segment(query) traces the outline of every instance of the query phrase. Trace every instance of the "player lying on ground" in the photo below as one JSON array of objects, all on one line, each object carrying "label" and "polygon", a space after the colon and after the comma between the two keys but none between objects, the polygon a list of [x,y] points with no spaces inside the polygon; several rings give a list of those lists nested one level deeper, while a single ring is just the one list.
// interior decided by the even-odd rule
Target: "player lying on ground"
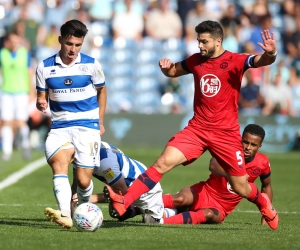
[{"label": "player lying on ground", "polygon": [[[221,223],[236,207],[243,198],[235,193],[234,193],[226,177],[226,172],[213,157],[210,162],[210,170],[212,173],[207,181],[202,181],[189,187],[184,188],[178,193],[174,195],[169,194],[163,195],[164,205],[167,208],[176,208],[180,213],[171,217],[159,220],[161,224],[184,224]],[[248,181],[252,183],[259,177],[261,182],[261,191],[267,200],[272,200],[273,194],[271,183],[271,170],[269,161],[267,156],[258,152],[262,145],[265,134],[264,129],[258,125],[254,124],[250,124],[245,127],[242,137],[242,142],[246,166],[246,170],[248,175]],[[262,217],[262,224],[266,224],[266,221]],[[149,215],[144,219],[149,221]]]},{"label": "player lying on ground", "polygon": [[[131,184],[141,173],[145,172],[146,168],[145,165],[138,161],[130,158],[121,151],[121,150],[114,146],[102,141],[100,151],[100,168],[94,168],[93,176],[102,182],[111,186],[111,187],[115,192],[125,194],[128,188]],[[140,214],[151,213],[155,221],[158,221],[165,216],[162,197],[162,189],[159,182],[155,187],[148,192],[144,194],[129,207],[124,215],[120,216],[115,216],[110,213],[111,217],[118,218],[120,222]],[[95,203],[106,203],[105,196],[101,193],[91,195],[90,202]],[[77,185],[75,175],[73,175],[73,181],[72,188],[73,192],[72,203],[72,211],[76,205],[77,201],[76,187]],[[170,214],[171,210],[167,212]]]}]

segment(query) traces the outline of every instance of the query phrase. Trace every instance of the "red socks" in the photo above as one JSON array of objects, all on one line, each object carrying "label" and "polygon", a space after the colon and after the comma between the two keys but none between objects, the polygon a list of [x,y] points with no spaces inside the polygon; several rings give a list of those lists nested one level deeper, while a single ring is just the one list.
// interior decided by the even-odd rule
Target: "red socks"
[{"label": "red socks", "polygon": [[172,194],[166,194],[162,196],[163,201],[165,209],[166,208],[174,208],[174,204]]},{"label": "red socks", "polygon": [[163,219],[165,225],[166,224],[201,224],[206,222],[206,218],[204,214],[203,210],[199,210],[195,212],[191,211],[187,212],[185,212],[166,218]]},{"label": "red socks", "polygon": [[143,194],[149,191],[150,190],[161,180],[162,176],[153,166],[151,166],[142,174],[138,176],[138,177],[132,184],[128,189],[126,194],[124,196],[124,205],[126,209]]},{"label": "red socks", "polygon": [[262,195],[260,191],[259,191],[257,187],[254,183],[249,182],[247,183],[251,186],[252,190],[248,197],[247,198],[249,201],[257,205],[257,206],[260,210],[266,206],[267,205],[267,201],[266,200]]}]

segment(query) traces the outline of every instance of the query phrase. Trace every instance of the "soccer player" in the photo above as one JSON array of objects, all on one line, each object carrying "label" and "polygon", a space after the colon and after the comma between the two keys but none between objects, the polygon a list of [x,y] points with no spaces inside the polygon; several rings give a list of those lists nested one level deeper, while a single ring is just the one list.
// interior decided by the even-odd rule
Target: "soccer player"
[{"label": "soccer player", "polygon": [[[160,224],[185,224],[220,223],[232,212],[242,199],[242,197],[234,193],[226,177],[226,172],[213,157],[210,163],[210,169],[212,173],[207,181],[202,181],[189,187],[184,188],[178,193],[174,195],[169,194],[163,195],[164,206],[168,208],[175,208],[182,213],[161,220]],[[262,145],[265,135],[265,131],[261,126],[254,124],[250,124],[245,127],[242,136],[243,153],[244,153],[246,171],[248,175],[248,181],[252,183],[259,177],[261,182],[261,190],[264,196],[268,196],[269,200],[272,201],[273,193],[271,182],[271,170],[269,161],[267,156],[258,152]],[[276,229],[279,223],[271,223],[272,229]],[[148,215],[147,221],[153,221]],[[262,224],[266,223],[264,218],[262,218]]]},{"label": "soccer player", "polygon": [[[125,194],[128,188],[137,177],[147,169],[145,165],[138,161],[130,158],[126,155],[118,148],[106,142],[102,141],[100,151],[100,168],[95,168],[93,174],[94,177],[102,182],[107,184],[117,193]],[[141,214],[149,213],[155,221],[159,221],[164,215],[164,210],[162,196],[162,189],[160,183],[157,183],[154,187],[134,202],[121,217],[115,215],[110,213],[111,217],[118,218],[119,222],[135,216]],[[102,192],[91,196],[90,202],[95,203],[107,203]],[[77,203],[76,184],[76,177],[74,174],[72,189],[74,194],[72,202]],[[173,212],[171,210],[167,213]]]},{"label": "soccer player", "polygon": [[78,187],[77,187],[78,199],[79,204],[88,202],[92,194],[93,188],[92,175],[94,168],[100,166],[99,153],[101,140],[101,136],[105,131],[103,124],[106,105],[106,94],[105,77],[100,64],[98,61],[80,52],[85,36],[88,31],[85,25],[81,22],[77,20],[70,20],[61,26],[60,31],[60,35],[58,40],[61,46],[59,53],[48,58],[39,63],[36,72],[36,81],[37,95],[36,106],[40,111],[45,112],[49,103],[52,121],[51,129],[48,135],[45,145],[45,151],[47,162],[51,166],[53,173],[53,189],[59,210],[55,210],[51,208],[46,208],[44,212],[47,218],[65,228],[70,229],[73,225],[71,217],[70,205],[71,199],[71,187],[68,178],[68,167],[71,161],[75,164]]},{"label": "soccer player", "polygon": [[194,115],[184,129],[173,136],[168,142],[162,153],[148,170],[139,176],[123,197],[115,193],[108,186],[104,186],[104,193],[118,215],[122,215],[130,204],[160,181],[163,175],[180,164],[187,165],[197,159],[207,150],[226,171],[228,180],[234,192],[256,204],[269,225],[278,222],[278,216],[267,197],[262,195],[254,183],[248,183],[241,142],[240,129],[238,121],[238,102],[242,76],[247,69],[269,65],[275,61],[277,52],[274,37],[268,30],[261,31],[262,42],[258,45],[264,50],[264,54],[253,55],[233,53],[225,50],[222,46],[223,36],[223,30],[219,23],[211,20],[200,23],[196,28],[199,52],[192,55],[183,61],[175,63],[166,58],[160,60],[159,65],[163,74],[169,77],[177,77],[191,73],[194,77],[195,92],[194,97]]},{"label": "soccer player", "polygon": [[2,123],[1,129],[2,147],[3,152],[2,157],[3,160],[10,160],[13,151],[14,131],[15,126],[21,137],[21,146],[23,153],[23,158],[29,161],[30,155],[29,128],[27,124],[29,117],[29,104],[30,98],[33,98],[34,89],[32,84],[33,74],[31,63],[31,54],[26,48],[21,45],[21,37],[12,31],[4,37],[4,46],[0,52],[0,64],[2,79],[3,77],[0,111]]}]

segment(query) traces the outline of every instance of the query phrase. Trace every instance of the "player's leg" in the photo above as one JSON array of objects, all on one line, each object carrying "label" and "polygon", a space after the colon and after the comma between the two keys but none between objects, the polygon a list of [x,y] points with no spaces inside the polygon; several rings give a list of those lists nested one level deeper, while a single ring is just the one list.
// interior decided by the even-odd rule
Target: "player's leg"
[{"label": "player's leg", "polygon": [[68,167],[74,153],[74,149],[64,149],[60,150],[48,161],[53,171],[53,187],[54,193],[57,203],[59,210],[55,210],[49,207],[45,209],[45,214],[48,219],[68,229],[72,227],[71,210],[70,204],[71,198],[71,189],[68,177]]},{"label": "player's leg", "polygon": [[[132,204],[137,207],[138,207],[143,215],[148,214],[151,218],[152,216],[151,220],[156,221],[158,222],[164,215],[164,206],[162,196],[162,189],[160,183],[157,183],[153,188],[144,194]],[[147,223],[147,220],[143,222]]]},{"label": "player's leg", "polygon": [[77,187],[77,191],[78,205],[85,203],[90,201],[90,197],[92,196],[93,188],[93,183],[92,178],[93,168],[86,168],[78,167],[77,165],[76,171]]},{"label": "player's leg", "polygon": [[29,141],[30,131],[27,122],[29,118],[28,98],[28,94],[19,94],[21,95],[16,95],[14,99],[15,100],[16,110],[16,116],[15,114],[16,123],[18,130],[19,135],[20,133],[21,141],[21,146],[23,154],[23,158],[26,160],[30,160],[30,139]]},{"label": "player's leg", "polygon": [[234,176],[228,175],[228,179],[231,186],[234,191],[241,196],[251,202],[255,204],[258,208],[268,224],[273,230],[277,229],[279,221],[278,215],[276,211],[268,197],[268,196],[260,192],[256,185],[253,183],[247,182],[247,176]]},{"label": "player's leg", "polygon": [[71,133],[72,135],[72,141],[75,147],[74,162],[73,162],[76,167],[77,194],[78,200],[78,204],[89,202],[92,195],[93,190],[93,186],[92,175],[94,168],[100,168],[100,155],[99,155],[101,139],[100,134],[98,130],[81,128],[74,128]]},{"label": "player's leg", "polygon": [[23,155],[23,159],[25,160],[29,160],[31,156],[30,143],[29,134],[30,136],[30,131],[29,127],[27,123],[27,121],[23,120],[18,120],[16,122],[21,139],[21,147]]},{"label": "player's leg", "polygon": [[216,224],[220,223],[222,218],[221,214],[217,209],[213,208],[205,208],[195,211],[186,211],[173,216],[167,218],[163,218],[160,222],[162,224],[201,224],[205,223],[212,224]]},{"label": "player's leg", "polygon": [[14,135],[12,125],[12,123],[8,121],[4,120],[2,120],[1,132],[2,144],[2,159],[8,161],[6,160],[10,160],[13,150],[13,145]]},{"label": "player's leg", "polygon": [[173,168],[185,162],[189,163],[198,158],[204,151],[204,147],[202,142],[192,129],[186,127],[185,129],[178,133],[173,137],[169,141],[166,147],[162,153],[157,159],[153,165],[149,167],[146,171],[137,178],[129,188],[126,193],[124,197],[114,193],[110,187],[106,185],[104,188],[104,194],[108,200],[112,205],[115,208],[116,212],[119,216],[125,213],[127,207],[140,197],[143,194],[150,190],[161,180],[162,176]]},{"label": "player's leg", "polygon": [[239,131],[225,132],[214,132],[211,137],[211,145],[210,150],[212,154],[227,173],[227,177],[233,191],[244,198],[257,205],[263,216],[265,217],[268,224],[272,229],[276,229],[278,225],[278,216],[276,211],[273,207],[271,203],[263,196],[254,183],[248,183],[246,169],[244,159],[244,153],[243,148],[241,142],[241,137]]},{"label": "player's leg", "polygon": [[2,93],[1,99],[0,112],[2,124],[1,128],[2,148],[2,156],[3,160],[9,160],[11,157],[13,150],[13,142],[14,138],[13,127],[13,122],[15,114],[14,102],[13,101],[13,96],[8,94]]},{"label": "player's leg", "polygon": [[126,194],[123,196],[114,193],[112,189],[107,185],[105,186],[103,191],[105,196],[115,209],[117,214],[120,216],[124,214],[127,208],[143,194],[147,192],[153,188],[161,179],[164,173],[169,171],[176,166],[186,161],[186,159],[182,152],[176,148],[167,146],[161,155],[152,166],[147,169],[144,173],[138,176],[138,177],[128,189]]},{"label": "player's leg", "polygon": [[51,166],[53,174],[53,189],[59,210],[56,210],[49,207],[45,209],[45,214],[48,219],[66,228],[71,228],[73,224],[71,217],[71,209],[70,205],[71,197],[71,188],[68,177],[68,168],[74,154],[74,146],[70,143],[70,139],[68,135],[68,131],[63,129],[57,129],[49,132],[45,145],[46,149],[46,157],[49,165]]}]

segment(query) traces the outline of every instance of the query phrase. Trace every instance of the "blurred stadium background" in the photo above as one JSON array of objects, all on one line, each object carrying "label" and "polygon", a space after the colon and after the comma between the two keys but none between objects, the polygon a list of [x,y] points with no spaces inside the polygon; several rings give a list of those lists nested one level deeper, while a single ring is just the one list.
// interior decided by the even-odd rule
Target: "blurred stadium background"
[{"label": "blurred stadium background", "polygon": [[[273,65],[249,73],[243,80],[243,98],[249,101],[250,106],[240,100],[240,120],[242,127],[247,123],[254,122],[264,126],[267,132],[264,150],[270,152],[285,152],[299,148],[300,118],[300,0],[198,0],[100,0],[1,0],[0,5],[0,44],[6,34],[14,29],[22,38],[23,44],[31,52],[33,61],[33,70],[39,61],[56,53],[59,49],[57,39],[61,24],[70,19],[78,19],[84,22],[89,30],[82,52],[97,58],[103,66],[108,90],[108,104],[105,124],[107,132],[103,139],[118,145],[144,145],[163,146],[173,133],[181,129],[191,115],[193,104],[193,75],[172,79],[163,76],[157,64],[159,59],[165,57],[175,61],[179,61],[198,51],[194,26],[206,19],[218,20],[223,26],[225,33],[223,45],[226,49],[240,53],[260,53],[260,49],[256,44],[260,39],[260,31],[267,28],[274,32],[278,47],[278,59]],[[48,123],[41,120],[31,128],[31,145],[34,150],[43,149],[44,137],[48,130]],[[270,96],[271,91],[281,93],[282,88],[287,90],[288,95]],[[31,111],[31,120],[41,115],[36,112],[33,101]],[[281,77],[279,84],[275,84],[275,77],[279,73]],[[269,101],[275,105],[270,109],[266,106]],[[259,94],[264,100],[257,104]],[[162,33],[158,28],[158,24],[164,28]],[[253,90],[251,83],[258,88]],[[19,141],[16,139],[16,149]]]}]

